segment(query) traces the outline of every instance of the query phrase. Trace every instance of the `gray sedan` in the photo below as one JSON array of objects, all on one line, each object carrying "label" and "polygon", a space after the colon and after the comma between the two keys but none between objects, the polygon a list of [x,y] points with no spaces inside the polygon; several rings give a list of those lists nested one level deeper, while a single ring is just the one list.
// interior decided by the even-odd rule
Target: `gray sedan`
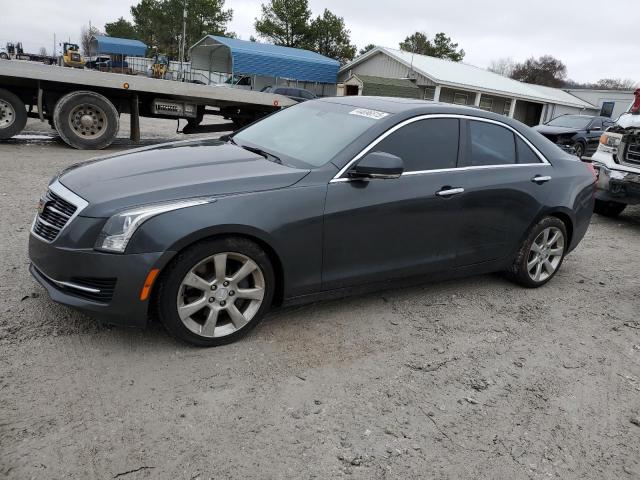
[{"label": "gray sedan", "polygon": [[283,110],[222,139],[179,142],[139,149],[91,161],[67,169],[54,179],[42,198],[31,231],[29,246],[32,273],[54,300],[87,311],[111,323],[143,327],[150,318],[158,318],[172,335],[196,345],[211,346],[231,342],[248,333],[272,307],[413,282],[499,271],[525,287],[541,287],[556,274],[566,256],[585,236],[593,208],[594,176],[592,169],[519,122],[475,109],[404,99],[344,97],[309,101]]}]

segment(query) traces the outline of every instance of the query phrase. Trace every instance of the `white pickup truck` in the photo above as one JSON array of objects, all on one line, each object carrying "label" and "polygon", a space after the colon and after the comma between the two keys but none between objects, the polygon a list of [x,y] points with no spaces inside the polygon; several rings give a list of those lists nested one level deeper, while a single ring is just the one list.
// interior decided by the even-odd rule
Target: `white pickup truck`
[{"label": "white pickup truck", "polygon": [[607,129],[600,139],[598,149],[591,159],[593,165],[598,175],[596,199],[594,210],[598,214],[611,217],[619,215],[630,204],[640,204],[640,88],[635,92],[636,100],[630,107],[628,112],[621,115],[614,126]]}]

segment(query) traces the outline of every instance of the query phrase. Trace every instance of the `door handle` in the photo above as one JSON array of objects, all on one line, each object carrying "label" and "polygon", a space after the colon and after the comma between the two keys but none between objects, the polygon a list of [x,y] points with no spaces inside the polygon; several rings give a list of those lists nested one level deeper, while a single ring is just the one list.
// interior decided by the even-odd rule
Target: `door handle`
[{"label": "door handle", "polygon": [[448,197],[459,194],[464,192],[464,188],[453,188],[443,187],[444,189],[437,192],[435,194],[441,197]]},{"label": "door handle", "polygon": [[551,180],[553,178],[550,176],[546,176],[536,175],[530,180],[533,182],[537,184],[542,184],[546,182]]}]

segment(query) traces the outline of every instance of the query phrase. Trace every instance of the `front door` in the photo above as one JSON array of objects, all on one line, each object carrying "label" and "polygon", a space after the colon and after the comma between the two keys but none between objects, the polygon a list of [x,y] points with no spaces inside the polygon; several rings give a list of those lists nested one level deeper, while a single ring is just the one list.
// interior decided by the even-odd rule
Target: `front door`
[{"label": "front door", "polygon": [[459,189],[465,173],[457,170],[459,143],[459,120],[454,118],[419,119],[403,126],[384,138],[369,150],[390,153],[403,159],[405,171],[399,179],[347,180],[329,183],[325,210],[323,256],[323,288],[327,290],[417,274],[424,274],[454,267],[455,263],[458,234],[461,225],[460,204],[463,193]]}]

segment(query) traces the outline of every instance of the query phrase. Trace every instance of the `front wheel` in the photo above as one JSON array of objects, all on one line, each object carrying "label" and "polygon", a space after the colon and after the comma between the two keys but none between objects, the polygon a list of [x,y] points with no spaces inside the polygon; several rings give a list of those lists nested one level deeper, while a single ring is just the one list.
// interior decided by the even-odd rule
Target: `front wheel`
[{"label": "front wheel", "polygon": [[257,324],[270,308],[275,288],[275,277],[273,268],[267,255],[259,246],[247,239],[230,237],[201,242],[187,249],[176,258],[163,274],[156,297],[156,307],[161,322],[172,335],[193,345],[207,347],[230,343],[244,336]]},{"label": "front wheel", "polygon": [[574,151],[576,156],[581,159],[584,155],[586,150],[584,144],[580,142],[576,142],[574,146]]},{"label": "front wheel", "polygon": [[616,217],[625,210],[626,204],[621,203],[613,201],[607,201],[595,199],[594,213],[607,217]]},{"label": "front wheel", "polygon": [[546,217],[534,226],[520,248],[512,266],[508,273],[512,280],[521,285],[530,288],[540,287],[549,281],[558,271],[563,261],[568,245],[568,241],[565,224],[556,217]]}]

